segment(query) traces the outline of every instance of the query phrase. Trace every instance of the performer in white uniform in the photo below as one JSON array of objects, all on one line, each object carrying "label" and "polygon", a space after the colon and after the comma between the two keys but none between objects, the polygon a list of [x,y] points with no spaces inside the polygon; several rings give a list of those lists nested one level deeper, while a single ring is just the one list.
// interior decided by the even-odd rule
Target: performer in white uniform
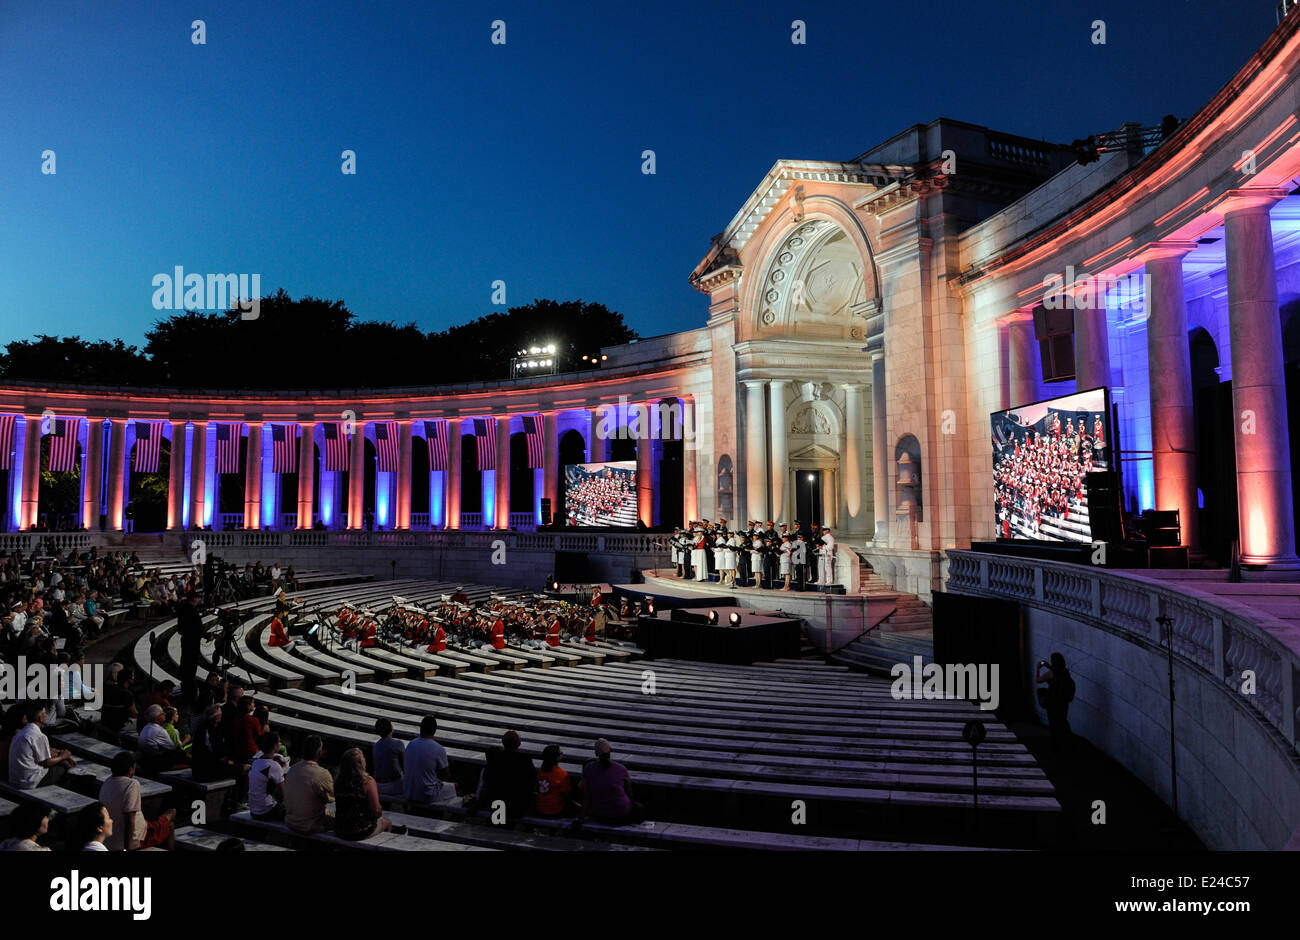
[{"label": "performer in white uniform", "polygon": [[751,566],[751,570],[754,581],[754,587],[762,589],[763,563],[763,539],[756,533],[752,539],[750,552]]},{"label": "performer in white uniform", "polygon": [[706,554],[706,540],[703,530],[696,530],[696,537],[691,554],[691,564],[694,569],[696,581],[706,581],[708,577]]},{"label": "performer in white uniform", "polygon": [[[791,562],[792,576],[798,583],[800,591],[804,590],[804,584],[806,577],[807,545],[801,534],[792,543]],[[787,583],[787,591],[790,585]]]},{"label": "performer in white uniform", "polygon": [[730,587],[736,588],[738,562],[740,539],[736,533],[732,533],[727,540],[724,558],[728,574],[728,583]]},{"label": "performer in white uniform", "polygon": [[784,586],[782,590],[788,591],[790,582],[792,546],[788,535],[783,535],[780,548],[778,576],[784,579]]},{"label": "performer in white uniform", "polygon": [[713,548],[714,558],[714,566],[718,573],[720,585],[725,584],[726,574],[724,568],[725,540],[721,534],[715,536]]},{"label": "performer in white uniform", "polygon": [[672,536],[669,542],[672,562],[676,570],[676,576],[680,578],[684,577],[684,554],[682,550],[680,535],[681,535],[680,529],[675,528]]},{"label": "performer in white uniform", "polygon": [[835,583],[834,571],[835,563],[836,544],[829,526],[823,528],[822,542],[824,546],[819,553],[821,557],[821,578],[820,583],[827,586]]}]

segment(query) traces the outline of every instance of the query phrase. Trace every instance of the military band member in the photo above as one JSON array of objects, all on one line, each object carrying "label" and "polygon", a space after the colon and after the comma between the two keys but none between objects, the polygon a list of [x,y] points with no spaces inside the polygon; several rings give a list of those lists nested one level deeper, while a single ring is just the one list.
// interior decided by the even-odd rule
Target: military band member
[{"label": "military band member", "polygon": [[820,523],[811,523],[808,543],[809,547],[809,583],[820,584],[821,551],[822,543],[821,539],[822,535]]},{"label": "military band member", "polygon": [[707,557],[707,536],[704,529],[697,529],[695,543],[693,547],[691,557],[695,575],[695,581],[703,582],[708,580]]},{"label": "military band member", "polygon": [[749,554],[751,570],[754,578],[754,588],[763,589],[764,541],[757,533],[752,539]]},{"label": "military band member", "polygon": [[823,529],[822,539],[823,546],[821,551],[822,585],[827,586],[835,583],[834,575],[836,544],[829,525]]},{"label": "military band member", "polygon": [[680,541],[681,529],[675,528],[669,542],[671,556],[671,560],[675,568],[676,575],[679,579],[684,577],[684,559]]},{"label": "military band member", "polygon": [[807,542],[804,534],[799,532],[792,544],[791,562],[793,576],[798,585],[798,591],[805,590],[807,571]]}]

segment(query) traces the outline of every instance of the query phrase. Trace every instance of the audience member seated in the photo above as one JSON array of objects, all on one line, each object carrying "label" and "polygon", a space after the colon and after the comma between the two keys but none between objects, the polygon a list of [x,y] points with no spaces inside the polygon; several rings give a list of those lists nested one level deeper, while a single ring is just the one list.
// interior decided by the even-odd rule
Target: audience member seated
[{"label": "audience member seated", "polygon": [[222,726],[223,718],[221,705],[210,705],[206,710],[195,733],[191,754],[194,781],[209,782],[228,779],[236,779],[236,786],[226,800],[226,809],[230,810],[239,805],[247,791],[247,779],[248,765],[234,761],[229,755],[227,740]]},{"label": "audience member seated", "polygon": [[292,765],[286,775],[284,787],[285,820],[290,829],[301,834],[309,834],[321,832],[327,828],[326,807],[334,798],[334,782],[330,773],[319,765],[319,758],[324,744],[318,735],[308,735],[303,742],[300,759]]},{"label": "audience member seated", "polygon": [[0,843],[0,852],[16,851],[20,852],[41,851],[50,851],[50,847],[40,845],[38,839],[48,833],[49,811],[45,806],[34,803],[23,803],[13,810],[7,819],[11,837]]},{"label": "audience member seated", "polygon": [[644,819],[644,808],[641,803],[634,802],[630,774],[623,765],[611,759],[612,747],[606,739],[601,738],[595,743],[595,758],[585,765],[580,786],[583,796],[582,807],[574,828],[579,826],[589,816],[598,822],[611,825],[625,825],[639,823]]},{"label": "audience member seated", "polygon": [[154,820],[147,820],[141,808],[141,787],[136,777],[136,757],[132,751],[121,751],[114,756],[112,763],[112,776],[101,785],[99,800],[105,806],[112,821],[112,826],[103,844],[110,851],[129,851],[157,846],[170,850],[174,849],[174,827],[175,809],[169,809]]},{"label": "audience member seated", "polygon": [[346,750],[342,756],[334,788],[336,803],[334,830],[339,837],[351,841],[358,841],[392,830],[391,821],[383,817],[376,780],[366,772],[364,754],[356,747]]},{"label": "audience member seated", "polygon": [[565,815],[570,810],[572,801],[572,782],[567,771],[558,765],[564,756],[559,745],[549,745],[542,751],[542,764],[537,773],[535,810],[540,815],[553,818]]},{"label": "audience member seated", "polygon": [[81,845],[81,851],[108,852],[105,842],[113,833],[113,820],[103,803],[96,802],[85,807],[77,813],[75,824],[73,828],[76,834],[69,845],[73,846]]},{"label": "audience member seated", "polygon": [[139,745],[141,760],[148,774],[188,766],[188,760],[180,748],[179,744],[165,728],[165,709],[157,704],[152,704],[145,711],[145,724],[139,735]]},{"label": "audience member seated", "polygon": [[244,695],[239,699],[232,738],[232,758],[239,762],[249,762],[259,749],[257,739],[264,730],[254,713],[254,700],[252,696]]},{"label": "audience member seated", "polygon": [[516,731],[510,730],[503,734],[501,747],[487,751],[485,766],[481,777],[479,790],[475,801],[466,801],[475,808],[486,808],[494,811],[496,801],[502,801],[505,805],[507,820],[513,820],[532,812],[537,786],[537,773],[532,760],[520,752],[521,738]]},{"label": "audience member seated", "polygon": [[454,781],[445,749],[434,738],[437,728],[437,722],[435,716],[426,716],[421,719],[420,737],[407,746],[405,754],[404,798],[407,803],[416,806],[430,806],[455,798],[455,788],[442,785]]},{"label": "audience member seated", "polygon": [[403,778],[404,771],[405,743],[394,737],[392,722],[386,718],[380,718],[376,723],[376,733],[380,736],[372,747],[374,766],[374,774],[381,796],[401,797],[404,791]]},{"label": "audience member seated", "polygon": [[165,707],[164,712],[164,721],[162,726],[179,751],[185,753],[187,761],[191,745],[191,738],[190,734],[181,735],[177,727],[179,719],[179,711],[174,707]]},{"label": "audience member seated", "polygon": [[26,722],[15,734],[8,751],[8,781],[10,785],[20,789],[32,789],[42,786],[57,785],[65,778],[68,768],[75,766],[76,762],[69,751],[51,748],[43,729],[46,719],[46,705],[40,702],[30,702],[25,707]]},{"label": "audience member seated", "polygon": [[282,820],[285,816],[284,798],[286,773],[289,763],[287,757],[281,754],[279,735],[272,730],[259,735],[259,752],[254,756],[249,774],[249,809],[254,818],[265,820]]}]

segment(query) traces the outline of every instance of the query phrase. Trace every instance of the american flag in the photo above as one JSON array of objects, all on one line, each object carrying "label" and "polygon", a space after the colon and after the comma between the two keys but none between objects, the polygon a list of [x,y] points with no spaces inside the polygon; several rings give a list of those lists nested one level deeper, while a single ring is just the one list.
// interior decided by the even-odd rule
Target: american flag
[{"label": "american flag", "polygon": [[527,467],[534,469],[544,467],[544,422],[541,415],[525,415],[522,420],[527,446]]},{"label": "american flag", "polygon": [[69,472],[75,469],[79,423],[79,419],[61,419],[55,418],[51,425],[49,463],[48,468],[50,472]]},{"label": "american flag", "polygon": [[474,431],[477,447],[477,466],[480,471],[491,470],[495,469],[496,442],[496,420],[491,418],[473,420]]},{"label": "american flag", "polygon": [[297,469],[297,438],[298,424],[280,425],[273,425],[272,435],[273,445],[273,473],[295,473]]},{"label": "american flag", "polygon": [[137,421],[135,425],[136,443],[134,451],[134,471],[141,473],[156,473],[159,469],[162,434],[163,428],[161,422]]},{"label": "american flag", "polygon": [[14,434],[17,415],[0,415],[0,470],[9,470],[13,468],[13,456]]},{"label": "american flag", "polygon": [[239,424],[231,423],[217,423],[215,434],[215,472],[219,474],[224,473],[239,473],[240,442],[241,436]]},{"label": "american flag", "polygon": [[375,435],[377,455],[377,472],[397,472],[399,462],[399,434],[398,421],[377,421],[375,425]]},{"label": "american flag", "polygon": [[323,433],[325,441],[324,466],[324,471],[328,472],[349,470],[348,436],[344,433],[342,422],[324,422],[323,427]]},{"label": "american flag", "polygon": [[448,422],[444,420],[426,422],[426,437],[429,446],[430,464],[431,471],[444,471],[448,469],[449,458],[448,453]]}]

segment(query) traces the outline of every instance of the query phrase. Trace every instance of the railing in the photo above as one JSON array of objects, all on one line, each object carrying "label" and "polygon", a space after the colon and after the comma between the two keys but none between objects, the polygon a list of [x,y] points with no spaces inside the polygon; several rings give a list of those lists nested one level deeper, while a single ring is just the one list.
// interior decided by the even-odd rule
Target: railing
[{"label": "railing", "polygon": [[1277,24],[1281,23],[1284,17],[1298,6],[1300,6],[1300,0],[1283,0],[1276,5],[1276,20]]},{"label": "railing", "polygon": [[460,519],[460,527],[462,530],[469,529],[482,529],[483,525],[483,515],[480,511],[479,513],[462,513]]},{"label": "railing", "polygon": [[537,515],[533,512],[511,512],[509,515],[509,528],[515,530],[534,529],[537,525]]},{"label": "railing", "polygon": [[223,530],[242,529],[244,522],[244,513],[222,513],[217,516],[219,530]]},{"label": "railing", "polygon": [[[338,547],[405,547],[491,549],[497,541],[504,541],[509,549],[546,552],[557,551],[616,554],[643,556],[648,564],[662,565],[668,553],[664,536],[638,533],[609,534],[549,532],[471,531],[422,531],[413,529],[391,531],[339,530],[292,530],[280,531],[258,530],[200,531],[177,533],[178,542],[186,554],[190,554],[194,540],[202,541],[206,548],[301,546]],[[29,537],[21,533],[16,536],[0,536],[0,549],[8,545],[3,539]],[[89,545],[90,535],[83,536]]]},{"label": "railing", "polygon": [[1294,748],[1297,743],[1297,691],[1300,686],[1300,641],[1292,627],[1257,610],[1217,597],[1185,593],[1171,588],[1169,584],[1131,572],[1121,573],[1078,565],[949,549],[947,589],[953,592],[1011,598],[1031,606],[1062,613],[1096,627],[1154,647],[1163,646],[1158,617],[1172,618],[1174,655],[1234,693],[1247,669],[1256,676],[1256,694],[1234,696],[1274,726]]},{"label": "railing", "polygon": [[281,513],[281,529],[296,529],[298,516],[296,512],[294,513]]},{"label": "railing", "polygon": [[20,551],[26,554],[45,549],[52,540],[56,548],[65,550],[69,548],[89,548],[93,543],[93,534],[89,532],[70,532],[66,533],[44,532],[21,532],[17,533],[0,533],[0,551],[11,552]]},{"label": "railing", "polygon": [[426,512],[411,512],[411,528],[428,529],[430,525],[430,513]]}]

